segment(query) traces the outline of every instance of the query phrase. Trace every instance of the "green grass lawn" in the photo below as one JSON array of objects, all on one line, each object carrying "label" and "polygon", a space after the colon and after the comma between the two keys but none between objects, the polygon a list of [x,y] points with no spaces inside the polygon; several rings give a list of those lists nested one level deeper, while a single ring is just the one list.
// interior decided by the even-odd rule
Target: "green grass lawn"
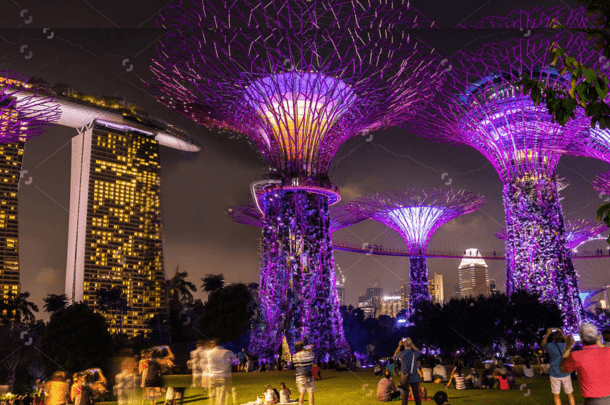
[{"label": "green grass lawn", "polygon": [[[426,383],[422,385],[427,388],[430,398],[439,390],[445,390],[448,394],[451,405],[510,405],[521,404],[554,405],[553,397],[550,391],[549,376],[539,376],[532,379],[518,378],[516,388],[509,391],[491,390],[467,390],[459,391],[452,389],[446,390],[442,384]],[[323,381],[316,381],[317,391],[315,395],[316,404],[322,405],[329,404],[379,404],[375,398],[376,387],[380,377],[374,376],[372,371],[346,372],[339,373],[332,371],[322,370]],[[279,388],[280,382],[285,382],[293,392],[292,398],[298,398],[294,377],[294,370],[284,372],[233,373],[233,385],[237,390],[237,400],[240,405],[255,400],[257,396],[262,396],[266,384],[270,384],[275,388]],[[206,390],[195,388],[186,388],[183,404],[209,403]],[[173,386],[187,386],[192,382],[189,375],[183,376],[169,376],[164,379]],[[577,405],[584,402],[579,392],[577,381],[573,381]],[[567,396],[562,395],[563,404],[568,404]],[[523,390],[518,389],[522,384],[526,384]],[[156,402],[163,404],[164,397]],[[433,405],[433,401],[423,403]],[[229,405],[233,400],[229,398]]]}]

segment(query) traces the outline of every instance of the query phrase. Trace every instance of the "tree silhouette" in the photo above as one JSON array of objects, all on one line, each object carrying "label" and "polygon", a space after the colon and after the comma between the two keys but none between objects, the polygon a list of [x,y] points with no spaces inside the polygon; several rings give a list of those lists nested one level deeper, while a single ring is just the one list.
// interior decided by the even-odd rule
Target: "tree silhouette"
[{"label": "tree silhouette", "polygon": [[98,300],[98,304],[101,310],[110,316],[118,330],[118,334],[123,332],[123,320],[124,316],[130,308],[126,299],[120,287],[114,287],[109,290],[105,288],[102,288],[96,291],[96,295]]},{"label": "tree silhouette", "polygon": [[202,287],[203,291],[210,294],[224,287],[226,283],[225,279],[223,274],[213,275],[215,274],[206,274],[206,276],[201,279],[203,283]]},{"label": "tree silhouette", "polygon": [[179,267],[177,266],[174,276],[166,282],[169,299],[168,301],[178,303],[189,303],[193,302],[193,293],[197,291],[196,285],[186,279],[188,276],[188,272],[178,272]]},{"label": "tree silhouette", "polygon": [[35,317],[34,312],[38,312],[39,310],[38,306],[27,299],[31,296],[29,292],[17,293],[9,292],[8,299],[0,301],[0,314],[5,313],[0,320],[0,323],[5,324],[11,324],[11,325],[24,323],[31,323],[35,322]]},{"label": "tree silhouette", "polygon": [[44,299],[45,303],[44,308],[45,312],[53,314],[67,307],[69,303],[69,300],[66,294],[56,295],[58,294],[48,294]]}]

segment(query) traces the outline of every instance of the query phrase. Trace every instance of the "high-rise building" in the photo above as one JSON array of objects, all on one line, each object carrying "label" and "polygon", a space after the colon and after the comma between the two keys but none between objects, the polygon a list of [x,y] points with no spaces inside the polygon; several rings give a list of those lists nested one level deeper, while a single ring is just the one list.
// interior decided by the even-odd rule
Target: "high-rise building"
[{"label": "high-rise building", "polygon": [[461,295],[460,286],[459,282],[456,286],[455,284],[454,293],[454,298],[458,299],[462,298]]},{"label": "high-rise building", "polygon": [[477,249],[471,248],[473,249],[467,249],[466,253],[459,266],[459,280],[460,296],[463,298],[471,296],[476,297],[480,295],[490,296],[490,285],[488,273],[488,266]]},{"label": "high-rise building", "polygon": [[344,306],[345,304],[345,289],[344,285],[345,281],[345,277],[341,275],[341,276],[338,275],[336,279],[336,287],[339,304],[340,306]]},{"label": "high-rise building", "polygon": [[385,315],[396,319],[398,313],[403,309],[402,302],[402,298],[399,292],[399,290],[391,295],[382,297],[380,303],[380,307],[377,313],[378,316]]},{"label": "high-rise building", "polygon": [[24,142],[16,142],[18,143],[0,144],[0,268],[0,299],[7,299],[10,293],[16,294],[20,292],[19,254],[18,245],[18,192],[21,167],[24,149]]},{"label": "high-rise building", "polygon": [[112,317],[106,315],[112,332],[122,332],[132,335],[148,329],[145,323],[147,319],[164,310],[164,273],[161,226],[160,195],[160,170],[159,143],[148,132],[132,127],[94,121],[88,128],[84,128],[72,141],[72,161],[68,252],[66,282],[66,293],[71,300],[84,302],[97,309],[97,290],[121,287],[129,308],[123,314]]},{"label": "high-rise building", "polygon": [[381,307],[382,297],[382,293],[383,289],[379,287],[373,287],[371,288],[367,288],[366,294],[359,296],[358,301],[358,307],[364,311],[366,318],[375,317],[377,313]]},{"label": "high-rise building", "polygon": [[409,303],[410,291],[411,289],[409,280],[404,280],[401,285],[401,288],[400,292],[402,303],[402,307],[405,309],[409,309]]},{"label": "high-rise building", "polygon": [[434,273],[433,277],[429,281],[429,290],[432,302],[435,303],[444,303],[444,295],[443,276],[442,274]]},{"label": "high-rise building", "polygon": [[492,294],[493,295],[498,293],[498,291],[496,285],[496,281],[495,279],[491,279],[489,280],[490,290],[490,294]]}]

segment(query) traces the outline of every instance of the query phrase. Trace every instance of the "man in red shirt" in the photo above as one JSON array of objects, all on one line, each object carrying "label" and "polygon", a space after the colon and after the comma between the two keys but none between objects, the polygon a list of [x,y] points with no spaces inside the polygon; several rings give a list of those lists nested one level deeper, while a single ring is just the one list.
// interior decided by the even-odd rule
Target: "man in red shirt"
[{"label": "man in red shirt", "polygon": [[578,373],[578,378],[581,394],[585,399],[585,405],[610,405],[610,348],[604,346],[602,342],[600,334],[595,326],[584,321],[580,326],[579,333],[583,346],[583,350],[575,352],[571,352],[572,343],[572,338],[568,336],[568,342],[560,364],[560,370],[563,372],[572,372],[576,370]]}]

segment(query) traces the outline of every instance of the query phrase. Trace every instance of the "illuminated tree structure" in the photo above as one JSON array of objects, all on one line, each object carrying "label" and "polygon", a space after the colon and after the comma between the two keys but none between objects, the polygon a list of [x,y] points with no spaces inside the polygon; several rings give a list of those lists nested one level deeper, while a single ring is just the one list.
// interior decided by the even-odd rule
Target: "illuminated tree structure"
[{"label": "illuminated tree structure", "polygon": [[51,97],[40,95],[35,87],[27,83],[27,79],[10,72],[0,72],[0,174],[0,199],[2,203],[0,207],[0,271],[0,301],[8,299],[12,296],[20,293],[19,247],[18,216],[18,195],[25,141],[33,136],[41,134],[49,123],[56,122],[60,115],[58,107]]},{"label": "illuminated tree structure", "polygon": [[610,196],[610,172],[605,172],[597,175],[593,182],[593,188],[598,192],[605,195]]},{"label": "illuminated tree structure", "polygon": [[558,197],[556,169],[561,154],[577,148],[576,137],[589,123],[582,113],[562,126],[550,117],[545,104],[536,105],[528,95],[523,95],[518,83],[523,73],[559,91],[570,90],[570,78],[554,69],[548,48],[557,44],[565,48],[569,54],[584,62],[597,60],[596,53],[587,46],[586,37],[563,29],[556,29],[541,33],[532,33],[532,29],[548,27],[554,19],[571,27],[582,23],[582,13],[571,14],[563,9],[546,14],[537,12],[517,12],[509,25],[506,18],[488,18],[478,28],[520,28],[524,30],[522,38],[481,45],[475,52],[460,51],[455,59],[450,61],[451,68],[446,85],[440,90],[435,110],[420,114],[412,127],[414,132],[444,142],[467,145],[476,148],[493,164],[502,181],[507,230],[506,246],[507,264],[507,277],[506,288],[508,295],[520,289],[539,293],[542,300],[554,300],[564,313],[566,325],[573,330],[581,321],[583,311],[578,292],[577,276],[567,250],[563,215]]},{"label": "illuminated tree structure", "polygon": [[[359,223],[367,219],[367,217],[347,208],[350,206],[343,204],[345,205],[334,205],[330,207],[330,232],[333,233],[339,230]],[[250,225],[261,228],[265,226],[264,221],[264,217],[254,204],[244,204],[242,205],[228,208],[227,212],[235,222],[243,224]]]},{"label": "illuminated tree structure", "polygon": [[[584,219],[580,219],[578,220],[568,220],[565,222],[566,238],[566,247],[571,252],[579,246],[584,243],[591,240],[602,232],[607,229],[606,225],[604,223],[596,221]],[[494,235],[499,239],[506,240],[507,234],[506,229],[503,229]]]},{"label": "illuminated tree structure", "polygon": [[313,344],[318,356],[335,355],[347,349],[342,329],[336,291],[331,239],[329,207],[340,199],[337,187],[330,182],[327,171],[338,149],[348,138],[402,122],[414,116],[431,97],[440,80],[430,49],[413,40],[405,29],[422,27],[406,1],[398,0],[378,2],[337,0],[246,0],[237,2],[225,0],[216,2],[198,1],[169,7],[160,20],[160,26],[170,30],[158,45],[159,58],[152,67],[157,79],[151,85],[161,102],[200,124],[245,134],[271,168],[268,180],[253,184],[256,204],[265,216],[264,240],[269,242],[263,248],[260,295],[263,324],[251,342],[253,351],[268,354],[278,349],[284,335],[292,348],[295,341],[304,338]]},{"label": "illuminated tree structure", "polygon": [[394,229],[401,235],[408,247],[410,254],[410,269],[409,274],[411,291],[409,300],[411,307],[419,301],[424,300],[430,300],[428,274],[426,257],[417,255],[425,253],[430,239],[436,230],[444,224],[461,215],[473,212],[482,206],[485,201],[483,196],[461,190],[423,189],[411,189],[403,191],[391,191],[354,199],[349,204],[354,211],[380,222]]}]

